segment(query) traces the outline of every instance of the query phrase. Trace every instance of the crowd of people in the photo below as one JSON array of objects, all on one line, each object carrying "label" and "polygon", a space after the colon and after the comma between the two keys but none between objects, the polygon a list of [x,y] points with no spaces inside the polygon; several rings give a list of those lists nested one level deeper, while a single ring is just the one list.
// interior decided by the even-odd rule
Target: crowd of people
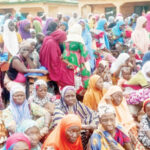
[{"label": "crowd of people", "polygon": [[26,18],[19,12],[14,16],[7,14],[1,17],[0,25],[1,29],[0,36],[0,77],[1,81],[0,90],[0,149],[5,150],[150,150],[150,50],[150,12],[145,13],[140,16],[133,14],[125,18],[121,13],[106,19],[105,15],[90,14],[85,18],[79,17],[77,13],[73,13],[71,17],[58,13],[56,18],[49,17],[45,13],[41,16],[34,16],[29,14]]}]

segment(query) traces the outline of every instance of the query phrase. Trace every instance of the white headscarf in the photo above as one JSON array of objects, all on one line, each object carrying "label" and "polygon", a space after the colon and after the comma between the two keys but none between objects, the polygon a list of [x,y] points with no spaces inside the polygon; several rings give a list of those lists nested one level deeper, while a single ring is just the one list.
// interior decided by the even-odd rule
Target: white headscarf
[{"label": "white headscarf", "polygon": [[80,24],[74,24],[73,26],[69,28],[67,39],[67,41],[70,41],[68,42],[72,41],[77,42],[82,42],[80,43],[84,44],[84,41],[82,37],[82,28]]},{"label": "white headscarf", "polygon": [[110,71],[111,73],[115,73],[121,65],[125,63],[126,60],[130,57],[129,54],[125,53],[121,53],[118,57],[114,63],[113,61]]},{"label": "white headscarf", "polygon": [[12,31],[14,32],[10,31],[10,30],[8,26],[8,24],[13,20],[8,19],[5,23],[4,26],[4,30],[3,35],[4,45],[7,49],[9,53],[13,56],[14,56],[18,53],[19,49],[19,43],[17,37],[16,31]]},{"label": "white headscarf", "polygon": [[143,66],[141,71],[147,81],[150,82],[150,77],[147,76],[147,73],[150,72],[150,61],[147,61]]}]

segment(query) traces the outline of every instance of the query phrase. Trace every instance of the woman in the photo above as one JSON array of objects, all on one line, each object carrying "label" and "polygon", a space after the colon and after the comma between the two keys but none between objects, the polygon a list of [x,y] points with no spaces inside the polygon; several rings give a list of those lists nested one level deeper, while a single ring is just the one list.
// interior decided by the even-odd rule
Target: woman
[{"label": "woman", "polygon": [[18,35],[15,30],[15,25],[13,21],[9,19],[5,22],[4,27],[3,35],[4,47],[4,51],[10,52],[8,53],[12,56],[18,55],[17,54],[19,50],[19,43],[23,40],[21,39],[20,41],[19,37],[19,33]]},{"label": "woman", "polygon": [[83,102],[84,104],[85,105],[93,110],[97,111],[98,105],[103,96],[104,92],[103,86],[103,82],[102,78],[98,75],[93,75],[92,77],[91,75],[89,82],[89,86],[84,96]]},{"label": "woman", "polygon": [[43,80],[38,80],[34,83],[33,90],[31,97],[29,99],[30,104],[32,102],[33,102],[41,106],[42,107],[46,108],[46,105],[49,106],[51,107],[47,110],[52,114],[53,114],[54,108],[55,106],[52,100],[52,96],[54,96],[50,93],[48,93],[48,88],[47,83]]},{"label": "woman", "polygon": [[92,52],[94,52],[92,48],[92,38],[91,34],[88,29],[87,26],[86,22],[84,20],[80,20],[79,24],[82,26],[82,37],[84,41],[85,45],[86,48],[90,56],[90,60],[91,72],[93,72],[95,67],[95,60],[94,53]]},{"label": "woman", "polygon": [[85,50],[84,43],[83,39],[81,35],[82,33],[82,29],[81,25],[77,24],[76,24],[71,27],[70,26],[69,32],[67,38],[67,42],[65,42],[65,48],[63,54],[63,56],[64,62],[68,63],[70,68],[74,68],[77,76],[81,76],[82,84],[83,87],[84,85],[84,88],[87,88],[90,75],[90,71],[91,71],[90,65],[88,59],[89,61],[88,51]]},{"label": "woman", "polygon": [[4,84],[8,91],[10,91],[10,88],[15,84],[20,84],[25,85],[26,79],[24,75],[26,73],[39,73],[46,74],[49,72],[45,70],[35,69],[34,70],[35,66],[33,62],[29,56],[33,49],[31,43],[28,41],[23,41],[20,46],[20,50],[17,56],[15,56],[11,59],[9,68],[7,72],[7,74],[5,74],[4,83]]},{"label": "woman", "polygon": [[45,25],[44,25],[42,30],[44,35],[48,34],[47,33],[48,25],[51,24],[49,23],[53,21],[53,18],[48,18],[46,21]]},{"label": "woman", "polygon": [[89,141],[88,149],[91,150],[98,150],[107,149],[111,149],[111,150],[115,148],[121,150],[133,150],[133,149],[130,142],[130,138],[126,135],[121,126],[117,125],[116,124],[116,114],[114,109],[111,105],[107,105],[103,104],[101,105],[99,105],[99,124],[100,122],[98,129],[94,131],[94,132],[91,137]]},{"label": "woman", "polygon": [[113,41],[113,45],[114,45],[119,42],[121,45],[124,43],[123,35],[124,25],[125,25],[123,21],[118,21],[114,27],[112,29]]},{"label": "woman", "polygon": [[66,39],[66,34],[65,32],[60,30],[56,30],[49,36],[45,37],[45,38],[42,45],[40,52],[40,59],[41,65],[46,67],[48,69],[49,73],[49,78],[53,81],[57,82],[59,86],[63,87],[67,85],[74,85],[74,71],[68,67],[66,63],[62,61],[61,56],[61,51],[59,45],[59,44],[64,42]]},{"label": "woman", "polygon": [[143,16],[142,16],[138,18],[137,21],[136,27],[132,34],[131,38],[132,40],[134,45],[133,45],[140,53],[145,54],[147,51],[148,53],[149,45],[149,37],[148,33],[145,28],[146,26],[147,21],[145,17]]},{"label": "woman", "polygon": [[17,129],[18,134],[19,133],[22,133],[26,135],[26,137],[27,135],[31,143],[31,150],[41,150],[40,140],[43,136],[45,134],[43,134],[45,131],[44,132],[45,128],[44,130],[40,130],[36,122],[32,120],[28,119],[26,121],[25,119]]},{"label": "woman", "polygon": [[144,148],[140,143],[137,138],[138,135],[137,130],[136,124],[132,116],[131,115],[127,105],[127,103],[123,96],[123,93],[120,87],[116,86],[112,86],[107,92],[104,96],[102,100],[100,101],[99,106],[103,104],[109,104],[113,106],[115,110],[116,115],[116,119],[118,123],[122,125],[126,130],[129,135],[130,135],[132,141],[133,147],[134,145],[134,150],[144,150]]},{"label": "woman", "polygon": [[96,29],[102,33],[103,31],[104,33],[104,43],[101,43],[100,41],[100,43],[104,45],[103,47],[108,50],[110,49],[109,41],[106,33],[107,24],[107,20],[105,19],[101,19],[98,21],[97,28]]},{"label": "woman", "polygon": [[49,23],[47,29],[46,35],[48,36],[52,33],[57,30],[58,26],[58,24],[56,22],[52,21],[50,22]]},{"label": "woman", "polygon": [[73,114],[68,114],[70,115],[67,115],[63,118],[52,132],[48,137],[44,143],[42,147],[42,150],[52,149],[55,150],[83,150],[83,148],[80,134],[81,128],[81,121],[78,116],[77,116]]},{"label": "woman", "polygon": [[42,27],[41,23],[37,20],[34,20],[33,23],[33,28],[35,29],[36,33],[37,34],[41,32],[42,32]]},{"label": "woman", "polygon": [[[14,133],[19,125],[24,121],[24,120],[33,118],[33,119],[37,120],[38,124],[40,128],[49,127],[50,123],[51,120],[50,115],[47,110],[34,103],[31,103],[29,106],[28,102],[25,97],[25,88],[22,86],[13,86],[10,92],[10,103],[8,107],[4,110],[2,115],[4,122],[5,126],[10,133]],[[38,119],[39,117],[39,121]]]},{"label": "woman", "polygon": [[28,21],[27,19],[25,20],[20,21],[19,26],[19,31],[23,40],[25,40],[29,38],[31,38],[30,29],[30,21]]},{"label": "woman", "polygon": [[31,150],[31,146],[30,141],[28,138],[28,137],[21,133],[16,133],[12,135],[7,139],[6,144],[4,148],[1,150]]}]

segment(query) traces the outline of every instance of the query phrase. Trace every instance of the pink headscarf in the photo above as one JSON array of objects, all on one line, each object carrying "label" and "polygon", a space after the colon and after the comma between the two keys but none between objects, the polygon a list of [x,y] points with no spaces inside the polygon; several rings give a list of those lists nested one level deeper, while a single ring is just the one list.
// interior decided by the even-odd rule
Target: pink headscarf
[{"label": "pink headscarf", "polygon": [[150,43],[149,38],[149,37],[148,33],[145,28],[143,28],[144,23],[147,21],[146,17],[142,16],[137,19],[136,27],[132,34],[131,39],[132,37],[133,42],[136,46],[142,53],[146,53],[147,52],[149,47],[149,41]]},{"label": "pink headscarf", "polygon": [[149,33],[150,31],[150,12],[146,15],[147,23],[146,29]]}]

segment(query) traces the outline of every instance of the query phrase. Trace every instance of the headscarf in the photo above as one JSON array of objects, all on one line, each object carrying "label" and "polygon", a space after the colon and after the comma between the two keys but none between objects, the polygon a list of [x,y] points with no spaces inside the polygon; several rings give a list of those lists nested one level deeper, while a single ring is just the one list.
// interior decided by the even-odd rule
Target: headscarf
[{"label": "headscarf", "polygon": [[28,137],[21,133],[16,133],[12,135],[7,139],[7,141],[5,147],[4,146],[3,150],[13,150],[13,149],[16,143],[17,144],[19,142],[25,142],[28,146],[29,150],[31,150],[31,145],[29,139],[27,138]]},{"label": "headscarf", "polygon": [[[122,89],[118,86],[113,86],[109,88],[109,89],[102,99],[99,104],[99,106],[103,104],[108,104],[112,105],[115,110],[117,122],[123,125],[128,132],[131,128],[136,126],[136,125],[128,108],[126,100],[125,101],[124,97],[120,105],[119,106],[115,106],[110,99],[113,94],[117,92],[122,92]],[[110,101],[107,101],[108,100]]]},{"label": "headscarf", "polygon": [[143,24],[147,21],[145,17],[143,16],[139,17],[137,20],[136,27],[132,34],[131,38],[133,42],[136,46],[142,53],[146,53],[148,50],[149,46],[149,42],[150,42],[148,33],[144,27],[143,29]]},{"label": "headscarf", "polygon": [[150,61],[147,61],[143,66],[141,71],[145,78],[147,82],[150,82],[150,77],[147,76],[147,73],[150,72]]},{"label": "headscarf", "polygon": [[146,16],[147,22],[146,29],[149,33],[150,31],[150,14],[149,12]]},{"label": "headscarf", "polygon": [[51,24],[49,23],[53,21],[53,18],[48,18],[46,21],[46,22],[42,30],[44,35],[48,34],[47,33],[48,25]]},{"label": "headscarf", "polygon": [[27,38],[31,38],[30,32],[26,32],[24,29],[27,24],[31,24],[30,23],[27,19],[25,20],[20,21],[19,27],[19,31],[23,40],[24,38],[26,41]]},{"label": "headscarf", "polygon": [[82,37],[82,28],[80,24],[74,24],[74,25],[69,27],[68,35],[67,36],[67,40],[68,42],[72,41],[79,42],[83,44],[84,44],[84,41]]},{"label": "headscarf", "polygon": [[142,65],[143,65],[148,61],[150,61],[150,52],[148,52],[144,54],[142,61]]},{"label": "headscarf", "polygon": [[58,26],[58,24],[57,23],[52,21],[53,22],[50,22],[48,26],[46,35],[50,35],[52,32],[56,31],[56,30]]},{"label": "headscarf", "polygon": [[36,32],[36,34],[37,34],[42,31],[42,27],[40,22],[36,20],[33,21],[33,26]]},{"label": "headscarf", "polygon": [[40,23],[42,27],[42,19],[38,16],[37,16],[33,18],[33,22],[35,20],[40,22]]},{"label": "headscarf", "polygon": [[64,21],[65,22],[61,22],[60,24],[65,26],[66,29],[64,30],[67,31],[68,29],[68,23]]},{"label": "headscarf", "polygon": [[17,55],[17,54],[19,50],[19,43],[17,37],[17,35],[14,29],[13,33],[12,30],[11,32],[8,26],[8,24],[13,20],[8,19],[5,23],[4,26],[3,37],[4,43],[4,47],[6,47],[6,48],[11,55],[13,56]]},{"label": "headscarf", "polygon": [[73,126],[77,126],[81,128],[81,121],[78,116],[73,114],[68,114],[70,115],[66,115],[59,123],[48,137],[44,143],[42,147],[42,150],[44,150],[47,146],[51,146],[55,148],[54,149],[68,150],[72,149],[70,150],[83,150],[82,141],[81,142],[81,137],[80,135],[75,143],[70,143],[66,138],[66,130],[71,127]]},{"label": "headscarf", "polygon": [[33,92],[33,102],[43,107],[46,103],[50,101],[48,94],[47,92],[46,96],[42,99],[40,99],[37,95],[37,88],[38,90],[39,86],[44,85],[47,87],[47,83],[43,80],[38,80],[34,83]]},{"label": "headscarf", "polygon": [[143,109],[146,114],[146,108],[147,104],[150,104],[150,98],[146,99],[143,103]]},{"label": "headscarf", "polygon": [[17,125],[19,125],[22,121],[26,119],[30,119],[31,117],[29,108],[28,101],[25,99],[23,103],[24,104],[18,105],[13,101],[13,95],[17,92],[24,92],[25,94],[25,88],[23,86],[19,85],[15,86],[14,85],[11,89],[10,94],[10,105],[8,106],[13,116],[14,120],[15,120]]},{"label": "headscarf", "polygon": [[115,114],[115,109],[111,106],[113,105],[106,104],[102,104],[98,106],[98,112],[100,119],[104,114],[108,113],[112,113]]},{"label": "headscarf", "polygon": [[89,81],[89,85],[87,90],[84,96],[83,103],[90,108],[94,110],[97,110],[98,106],[99,103],[103,95],[103,92],[98,89],[97,89],[95,85],[97,81],[101,78],[99,75],[94,75],[90,77]]},{"label": "headscarf", "polygon": [[36,121],[29,119],[27,119],[23,121],[17,129],[17,132],[20,133],[24,133],[29,129],[33,127],[35,127],[39,128],[36,122]]},{"label": "headscarf", "polygon": [[62,99],[64,100],[65,95],[68,90],[71,90],[76,92],[75,87],[73,86],[65,86],[62,91],[61,94]]},{"label": "headscarf", "polygon": [[100,19],[98,22],[97,28],[95,29],[103,31],[105,33],[104,36],[105,44],[107,49],[110,49],[109,41],[105,30],[104,27],[104,26],[107,22],[107,20],[105,19]]},{"label": "headscarf", "polygon": [[121,53],[115,61],[114,63],[113,61],[110,71],[112,74],[116,72],[121,65],[124,64],[127,59],[129,59],[130,55],[129,57],[129,54],[125,53]]}]

